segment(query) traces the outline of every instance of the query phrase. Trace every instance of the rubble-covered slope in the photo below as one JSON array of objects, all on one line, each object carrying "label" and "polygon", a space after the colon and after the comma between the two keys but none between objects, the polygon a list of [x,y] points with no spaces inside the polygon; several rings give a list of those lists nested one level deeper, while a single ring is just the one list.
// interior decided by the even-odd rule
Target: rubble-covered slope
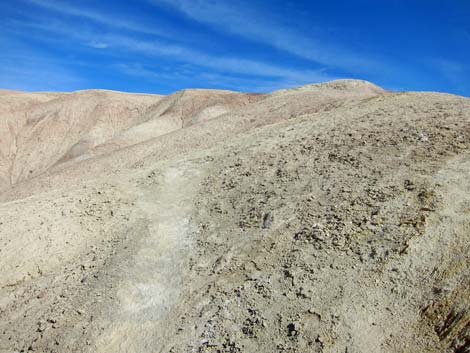
[{"label": "rubble-covered slope", "polygon": [[463,353],[470,349],[470,120],[470,99],[438,93],[391,93],[361,81],[342,81],[274,93],[233,111],[131,147],[52,170],[42,176],[22,183],[4,194],[0,210],[0,267],[6,269],[0,277],[0,351],[79,352],[431,352]]}]

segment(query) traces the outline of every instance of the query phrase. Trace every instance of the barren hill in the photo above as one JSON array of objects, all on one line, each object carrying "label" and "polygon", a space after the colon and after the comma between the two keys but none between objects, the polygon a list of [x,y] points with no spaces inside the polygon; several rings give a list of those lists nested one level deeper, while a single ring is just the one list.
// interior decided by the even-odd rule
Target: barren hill
[{"label": "barren hill", "polygon": [[70,93],[26,93],[11,91],[0,92],[0,106],[2,110],[0,154],[1,158],[0,180],[5,184],[13,185],[21,181],[41,174],[56,165],[80,157],[101,145],[107,145],[102,148],[110,151],[141,142],[173,131],[189,125],[202,119],[208,119],[253,101],[258,96],[224,91],[190,90],[178,92],[167,97],[143,94],[129,94],[118,92],[98,90],[89,90]]},{"label": "barren hill", "polygon": [[24,351],[57,352],[468,352],[470,341],[470,99],[441,93],[388,92],[366,81],[342,80],[279,91],[264,95],[212,90],[187,90],[164,96],[92,90],[69,93],[30,93],[0,90],[0,352]]}]

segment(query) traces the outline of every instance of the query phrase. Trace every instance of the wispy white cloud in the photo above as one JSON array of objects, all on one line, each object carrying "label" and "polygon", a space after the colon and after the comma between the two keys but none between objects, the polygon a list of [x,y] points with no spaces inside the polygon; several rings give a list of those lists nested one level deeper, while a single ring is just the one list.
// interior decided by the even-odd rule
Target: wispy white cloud
[{"label": "wispy white cloud", "polygon": [[[158,40],[146,40],[120,34],[99,34],[93,31],[76,27],[76,31],[70,31],[68,26],[58,20],[50,22],[40,21],[34,24],[26,23],[24,25],[29,36],[30,27],[43,32],[49,35],[37,35],[42,40],[61,41],[73,40],[79,42],[82,46],[97,49],[108,49],[106,53],[112,55],[119,55],[119,53],[137,53],[149,57],[172,59],[179,63],[186,63],[214,70],[223,73],[239,74],[249,76],[253,79],[257,77],[269,77],[284,81],[299,84],[325,81],[336,78],[327,73],[324,69],[313,70],[299,69],[275,65],[260,61],[231,56],[216,56],[184,45]],[[16,28],[20,28],[20,24],[16,23]]]},{"label": "wispy white cloud", "polygon": [[159,67],[151,67],[145,66],[139,63],[121,63],[114,66],[117,70],[129,76],[137,77],[143,79],[148,82],[154,82],[160,84],[165,83],[165,85],[176,87],[190,87],[190,82],[195,80],[199,82],[198,87],[215,87],[241,91],[264,92],[269,92],[280,89],[305,84],[305,81],[289,81],[282,78],[276,78],[272,79],[266,78],[251,78],[235,77],[230,75],[217,73],[210,71],[204,71],[183,67],[177,68],[173,68],[171,72],[163,72]]},{"label": "wispy white cloud", "polygon": [[147,41],[137,40],[133,38],[121,36],[108,36],[106,39],[108,43],[112,43],[113,47],[139,52],[152,56],[164,56],[174,58],[181,62],[188,62],[194,65],[210,68],[223,72],[228,72],[253,76],[264,77],[274,77],[281,78],[286,80],[305,83],[326,81],[333,78],[322,69],[318,70],[310,70],[294,69],[273,65],[263,62],[235,57],[227,57],[213,56],[197,50],[182,46],[160,43],[155,41],[151,42]]},{"label": "wispy white cloud", "polygon": [[367,56],[358,54],[351,50],[324,42],[318,33],[309,33],[308,36],[269,17],[269,8],[262,12],[244,2],[243,7],[240,2],[217,0],[210,1],[204,0],[148,0],[153,4],[166,6],[177,10],[192,19],[201,23],[208,24],[224,31],[267,44],[273,47],[290,53],[311,61],[332,67],[336,67],[348,70],[360,71],[382,71],[386,68],[385,64],[372,59]]},{"label": "wispy white cloud", "polygon": [[456,83],[460,81],[463,71],[464,73],[464,68],[461,64],[451,60],[439,58],[437,59],[431,60],[431,63],[445,78],[453,83]]},{"label": "wispy white cloud", "polygon": [[[73,46],[79,50],[98,49],[111,60],[118,60],[122,61],[122,57],[140,57],[142,62],[155,59],[171,62],[173,68],[188,65],[192,68],[187,73],[174,71],[166,73],[157,67],[151,68],[138,64],[123,64],[113,67],[126,75],[145,77],[153,79],[180,80],[209,82],[215,86],[246,90],[265,91],[308,83],[321,82],[337,78],[331,75],[324,69],[311,69],[295,68],[252,59],[241,56],[222,56],[212,54],[208,51],[159,36],[150,36],[141,34],[160,34],[139,24],[107,14],[62,2],[41,0],[25,0],[50,11],[54,11],[63,15],[77,17],[83,21],[74,21],[74,30],[65,22],[69,19],[58,16],[53,20],[42,18],[43,14],[34,15],[35,19],[14,20],[14,35],[33,36],[40,41],[44,41],[58,45]],[[107,26],[107,30],[98,31],[96,26],[90,26],[90,21]]]},{"label": "wispy white cloud", "polygon": [[69,4],[64,2],[57,2],[53,0],[27,0],[31,3],[42,8],[56,12],[65,15],[83,18],[114,28],[136,32],[164,37],[168,37],[169,32],[165,30],[161,30],[152,26],[144,25],[141,24],[136,21],[133,21],[112,15],[108,13],[104,14],[95,9],[91,10]]},{"label": "wispy white cloud", "polygon": [[111,46],[107,43],[99,41],[94,40],[90,42],[89,41],[88,45],[93,48],[98,49],[106,49],[110,47]]},{"label": "wispy white cloud", "polygon": [[187,79],[187,76],[177,68],[173,68],[172,72],[165,72],[158,68],[149,68],[140,63],[136,62],[134,63],[119,63],[113,65],[117,70],[127,75],[141,78],[145,79],[150,82],[154,81],[158,81],[160,82],[164,80],[169,81],[177,81]]},{"label": "wispy white cloud", "polygon": [[468,96],[468,92],[470,92],[470,66],[462,64],[463,63],[459,62],[445,58],[438,58],[432,59],[429,63],[432,69],[439,75],[445,79],[448,83],[452,85],[455,93],[462,94]]},{"label": "wispy white cloud", "polygon": [[87,83],[84,78],[67,68],[63,64],[45,57],[38,57],[37,52],[32,55],[26,55],[24,54],[19,56],[15,54],[0,58],[0,88],[4,88],[31,91],[59,91],[79,89],[85,87]]}]

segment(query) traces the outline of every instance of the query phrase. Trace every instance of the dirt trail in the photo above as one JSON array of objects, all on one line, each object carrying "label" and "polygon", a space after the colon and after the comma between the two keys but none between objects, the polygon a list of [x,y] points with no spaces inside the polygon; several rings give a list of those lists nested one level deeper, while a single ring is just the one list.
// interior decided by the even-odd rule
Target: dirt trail
[{"label": "dirt trail", "polygon": [[143,185],[138,186],[136,207],[142,210],[145,221],[148,222],[148,236],[140,240],[139,250],[123,268],[117,292],[117,304],[110,309],[107,328],[99,338],[92,352],[117,352],[158,351],[167,320],[173,308],[178,302],[186,278],[189,259],[193,247],[192,230],[190,220],[193,204],[192,199],[198,187],[198,183],[202,176],[202,170],[189,161],[184,160],[163,170],[163,172],[155,171],[148,174],[148,180],[156,180]]}]

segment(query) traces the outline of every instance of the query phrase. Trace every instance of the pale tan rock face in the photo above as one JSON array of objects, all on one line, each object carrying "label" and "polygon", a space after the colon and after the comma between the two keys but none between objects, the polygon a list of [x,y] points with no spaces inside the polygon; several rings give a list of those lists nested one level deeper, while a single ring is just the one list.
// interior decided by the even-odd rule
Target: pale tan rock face
[{"label": "pale tan rock face", "polygon": [[[3,188],[41,174],[57,164],[80,158],[99,146],[103,150],[110,151],[141,142],[191,125],[194,120],[209,119],[258,99],[258,95],[253,95],[224,91],[192,90],[181,91],[167,97],[143,94],[130,94],[118,92],[98,90],[90,90],[71,93],[27,93],[12,91],[1,91],[0,96],[1,121],[0,174]],[[202,113],[203,117],[196,117]]]},{"label": "pale tan rock face", "polygon": [[1,131],[3,161],[0,175],[11,184],[15,184],[44,172],[63,158],[67,159],[80,154],[88,149],[109,139],[124,130],[138,124],[147,107],[159,101],[162,97],[146,95],[133,95],[108,91],[80,91],[82,92],[51,94],[11,92],[0,95],[0,106],[2,110]]},{"label": "pale tan rock face", "polygon": [[30,93],[0,90],[0,348],[0,352],[28,351],[49,352],[438,352],[460,353],[470,349],[470,183],[470,99],[441,93],[389,92],[366,81],[342,80],[261,94],[191,89],[164,96],[95,90],[66,93]]}]

